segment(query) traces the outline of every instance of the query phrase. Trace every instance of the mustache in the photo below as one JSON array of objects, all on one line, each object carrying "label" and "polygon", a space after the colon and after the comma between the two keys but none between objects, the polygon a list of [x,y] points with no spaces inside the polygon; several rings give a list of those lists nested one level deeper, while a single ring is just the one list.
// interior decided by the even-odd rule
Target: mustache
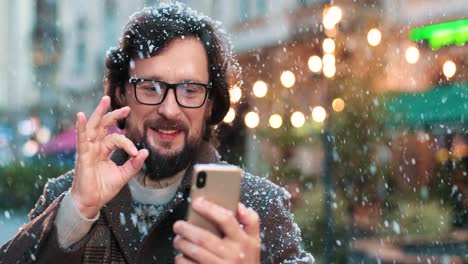
[{"label": "mustache", "polygon": [[160,118],[152,120],[146,120],[144,123],[144,131],[147,131],[148,128],[166,130],[175,130],[188,131],[188,126],[184,123],[180,121],[176,120],[169,120],[163,117],[160,117]]}]

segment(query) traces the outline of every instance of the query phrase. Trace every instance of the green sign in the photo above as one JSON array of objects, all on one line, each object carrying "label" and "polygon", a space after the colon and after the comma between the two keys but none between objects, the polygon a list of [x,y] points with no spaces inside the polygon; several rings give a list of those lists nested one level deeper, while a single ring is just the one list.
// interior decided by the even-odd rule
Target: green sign
[{"label": "green sign", "polygon": [[457,45],[461,45],[466,42],[468,42],[468,19],[464,19],[466,20],[461,20],[432,25],[422,27],[409,30],[409,36],[412,41],[428,41],[430,47],[434,49],[438,49],[443,46],[455,44]]}]

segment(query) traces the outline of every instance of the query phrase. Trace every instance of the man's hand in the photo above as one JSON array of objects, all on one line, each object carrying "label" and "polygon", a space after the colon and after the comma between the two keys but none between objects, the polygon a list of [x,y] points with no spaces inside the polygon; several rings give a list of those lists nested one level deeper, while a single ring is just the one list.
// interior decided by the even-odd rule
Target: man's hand
[{"label": "man's hand", "polygon": [[[87,123],[85,115],[81,112],[77,114],[77,158],[75,168],[75,174],[71,190],[71,194],[82,215],[89,218],[96,216],[99,210],[118,193],[121,189],[141,168],[149,152],[145,149],[138,151],[133,142],[124,136],[115,133],[108,135],[108,129],[111,127],[119,120],[127,117],[130,112],[130,107],[125,107],[106,113],[110,103],[110,97],[104,96]],[[111,152],[118,148],[122,149],[128,153],[131,158],[126,163],[121,166],[117,166],[109,157]]]},{"label": "man's hand", "polygon": [[190,224],[185,221],[177,221],[174,225],[173,229],[176,234],[174,241],[174,247],[184,255],[176,256],[175,262],[179,264],[190,263],[247,263],[251,264],[260,263],[260,253],[261,241],[259,233],[259,216],[255,211],[248,209],[243,205],[239,204],[237,212],[238,222],[233,214],[228,210],[208,201],[201,199],[197,199],[192,203],[193,208],[201,215],[218,226],[225,236],[222,239],[206,230]]}]

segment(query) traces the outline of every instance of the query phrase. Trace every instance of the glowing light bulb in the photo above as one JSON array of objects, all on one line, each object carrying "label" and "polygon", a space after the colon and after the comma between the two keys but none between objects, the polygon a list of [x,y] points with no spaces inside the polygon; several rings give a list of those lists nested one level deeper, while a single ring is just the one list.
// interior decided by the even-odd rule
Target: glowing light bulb
[{"label": "glowing light bulb", "polygon": [[274,114],[270,116],[269,121],[270,126],[275,129],[280,128],[282,125],[283,121],[281,116],[277,114]]},{"label": "glowing light bulb", "polygon": [[298,111],[299,112],[294,112],[291,116],[291,123],[294,127],[299,128],[303,126],[305,122],[305,118],[304,114]]},{"label": "glowing light bulb", "polygon": [[310,57],[308,61],[308,66],[311,72],[317,73],[321,71],[322,67],[322,59],[318,56],[314,55]]},{"label": "glowing light bulb", "polygon": [[329,8],[327,12],[327,15],[331,17],[334,23],[336,24],[340,22],[342,18],[342,9],[338,6],[334,5]]},{"label": "glowing light bulb", "polygon": [[410,47],[406,49],[405,55],[406,61],[410,64],[414,64],[418,61],[419,57],[419,50],[415,47]]},{"label": "glowing light bulb", "polygon": [[242,96],[242,92],[239,86],[233,86],[231,90],[230,88],[230,99],[232,103],[236,103],[240,100]]},{"label": "glowing light bulb", "polygon": [[452,60],[448,60],[444,63],[443,68],[443,74],[447,77],[445,78],[450,78],[454,76],[456,72],[456,65]]},{"label": "glowing light bulb", "polygon": [[283,86],[287,88],[291,88],[295,83],[295,78],[294,74],[290,71],[284,71],[281,75],[280,79]]},{"label": "glowing light bulb", "polygon": [[258,126],[259,122],[259,117],[257,113],[255,112],[250,112],[248,113],[247,113],[244,120],[247,127],[252,128],[254,128]]},{"label": "glowing light bulb", "polygon": [[324,51],[324,52],[329,53],[333,53],[335,50],[335,42],[334,40],[330,38],[326,38],[323,42],[322,46]]},{"label": "glowing light bulb", "polygon": [[325,54],[322,61],[324,66],[327,65],[334,65],[336,60],[334,55],[332,54]]},{"label": "glowing light bulb", "polygon": [[376,46],[380,44],[382,36],[380,30],[376,28],[370,29],[367,35],[367,37],[368,43],[372,46]]},{"label": "glowing light bulb", "polygon": [[324,75],[328,78],[332,78],[335,74],[336,72],[336,68],[334,64],[327,64],[323,66],[323,71]]},{"label": "glowing light bulb", "polygon": [[343,111],[345,107],[345,103],[343,99],[339,98],[335,98],[332,103],[332,107],[335,112],[339,112]]},{"label": "glowing light bulb", "polygon": [[223,120],[223,122],[227,123],[231,123],[235,118],[236,114],[234,109],[232,108],[230,108],[227,113]]},{"label": "glowing light bulb", "polygon": [[319,106],[317,106],[312,109],[312,119],[316,122],[322,122],[325,120],[327,113],[326,115],[326,111],[323,107]]},{"label": "glowing light bulb", "polygon": [[260,98],[265,96],[268,90],[267,84],[264,82],[260,80],[255,82],[253,88],[253,92],[255,96]]},{"label": "glowing light bulb", "polygon": [[323,20],[322,22],[325,28],[329,30],[334,28],[340,21],[342,18],[342,11],[340,7],[338,6],[332,6],[323,10]]}]

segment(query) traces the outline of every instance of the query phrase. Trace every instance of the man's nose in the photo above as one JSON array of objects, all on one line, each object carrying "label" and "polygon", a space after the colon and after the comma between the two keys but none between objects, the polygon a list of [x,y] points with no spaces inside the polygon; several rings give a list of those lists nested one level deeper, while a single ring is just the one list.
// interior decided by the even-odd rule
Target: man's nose
[{"label": "man's nose", "polygon": [[181,111],[180,107],[177,102],[176,99],[175,95],[174,90],[170,89],[166,97],[163,102],[159,105],[158,110],[159,114],[164,116],[168,119],[173,119],[177,118]]}]

